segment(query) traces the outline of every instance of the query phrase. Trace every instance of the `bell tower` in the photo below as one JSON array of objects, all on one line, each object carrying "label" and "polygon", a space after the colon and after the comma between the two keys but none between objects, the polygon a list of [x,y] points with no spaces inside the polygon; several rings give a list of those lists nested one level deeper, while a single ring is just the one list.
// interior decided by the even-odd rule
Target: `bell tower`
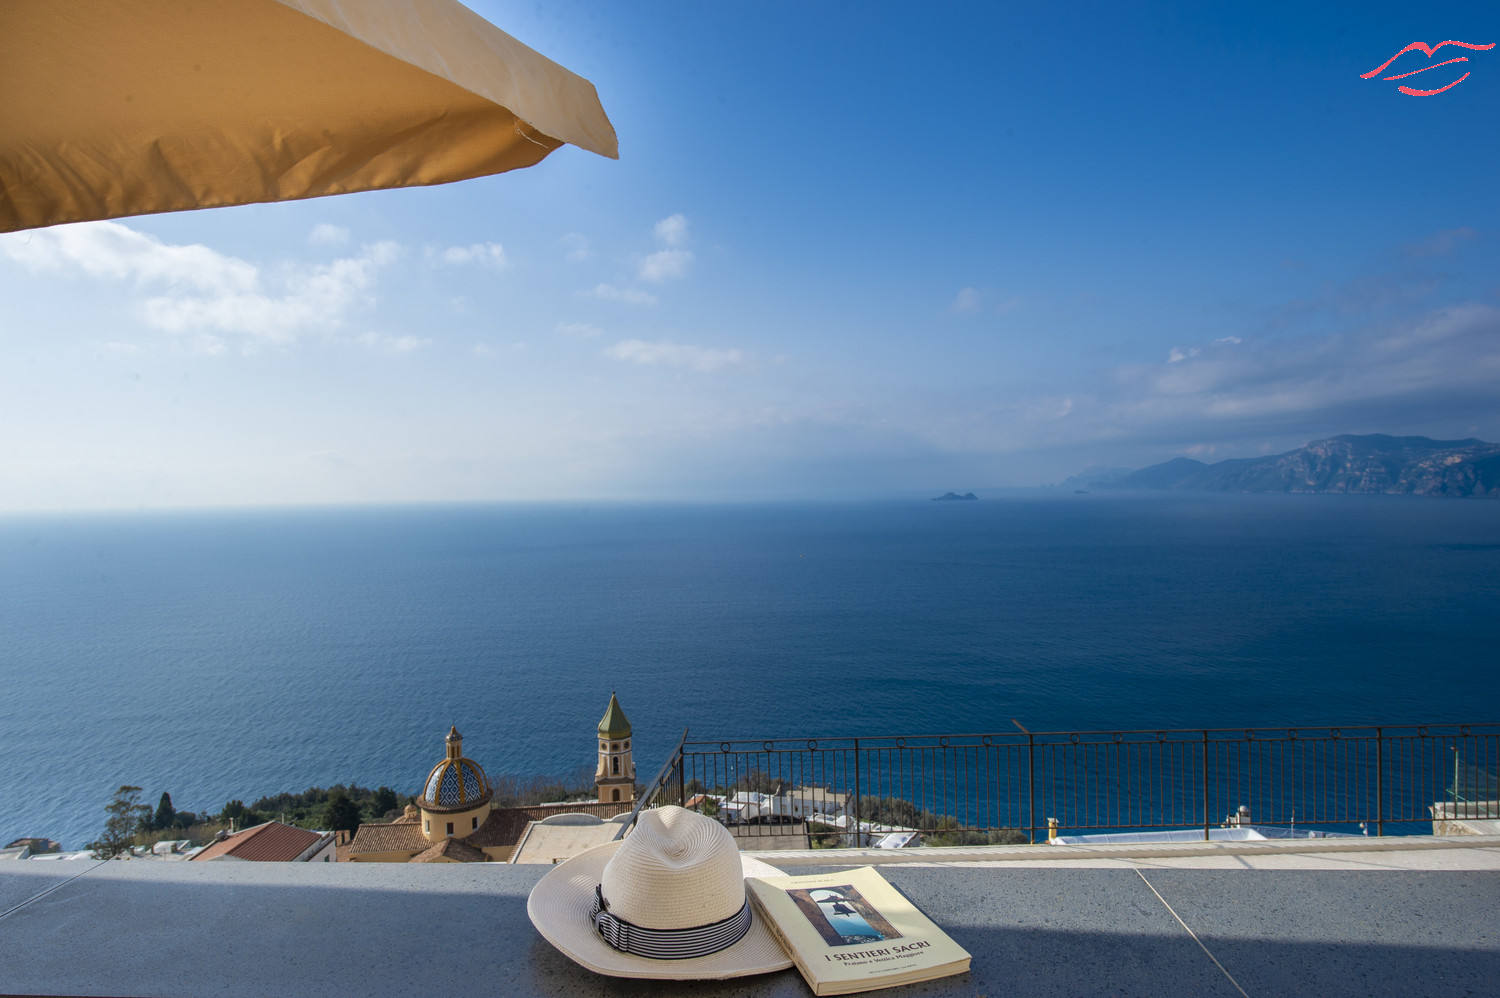
[{"label": "bell tower", "polygon": [[608,707],[598,726],[598,766],[596,772],[596,782],[599,802],[605,803],[633,801],[635,770],[631,748],[631,727],[613,691]]}]

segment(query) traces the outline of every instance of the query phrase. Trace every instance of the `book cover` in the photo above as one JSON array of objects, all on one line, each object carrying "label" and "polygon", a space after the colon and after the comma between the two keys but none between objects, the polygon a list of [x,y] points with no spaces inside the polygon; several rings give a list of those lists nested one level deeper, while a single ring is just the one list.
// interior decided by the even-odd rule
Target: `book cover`
[{"label": "book cover", "polygon": [[768,878],[747,878],[746,885],[757,914],[764,918],[817,995],[838,995],[901,985],[968,971],[971,957],[871,866],[829,874]]}]

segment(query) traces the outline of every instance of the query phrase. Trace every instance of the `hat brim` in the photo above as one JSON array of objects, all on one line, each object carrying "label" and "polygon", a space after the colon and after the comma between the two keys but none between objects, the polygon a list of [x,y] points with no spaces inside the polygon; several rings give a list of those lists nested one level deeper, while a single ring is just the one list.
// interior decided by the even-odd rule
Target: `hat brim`
[{"label": "hat brim", "polygon": [[[622,843],[614,841],[588,850],[557,865],[534,886],[527,900],[527,914],[542,937],[575,962],[601,975],[641,979],[713,980],[775,972],[794,965],[757,913],[746,935],[734,945],[704,957],[681,960],[648,959],[614,949],[595,932],[590,916],[596,886],[601,882],[604,867]],[[781,877],[782,871],[741,853],[745,877]]]}]

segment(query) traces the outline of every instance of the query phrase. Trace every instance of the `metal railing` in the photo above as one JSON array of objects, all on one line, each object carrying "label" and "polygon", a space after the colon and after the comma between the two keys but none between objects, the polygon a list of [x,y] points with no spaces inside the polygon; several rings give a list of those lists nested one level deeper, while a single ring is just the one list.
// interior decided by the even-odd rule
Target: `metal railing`
[{"label": "metal railing", "polygon": [[777,824],[798,823],[818,845],[862,845],[892,829],[917,830],[930,845],[1039,841],[1050,824],[1064,832],[1200,828],[1207,839],[1213,827],[1249,820],[1257,825],[1383,834],[1430,832],[1433,821],[1500,818],[1500,724],[1032,732],[1015,722],[1017,731],[988,734],[708,741],[680,741],[637,807],[673,803],[712,811],[742,834],[786,834]]}]

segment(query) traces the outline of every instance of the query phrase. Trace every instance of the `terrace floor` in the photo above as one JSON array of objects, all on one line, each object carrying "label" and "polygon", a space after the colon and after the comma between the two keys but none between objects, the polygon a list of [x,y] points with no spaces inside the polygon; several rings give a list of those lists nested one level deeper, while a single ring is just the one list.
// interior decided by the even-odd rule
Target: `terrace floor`
[{"label": "terrace floor", "polygon": [[[1483,995],[1500,989],[1500,836],[1368,840],[1333,850],[1318,842],[1170,844],[1134,851],[1122,846],[886,851],[886,856],[822,851],[756,854],[794,874],[887,860],[881,871],[974,955],[970,974],[883,992],[889,996],[1066,996]],[[109,995],[238,995],[491,993],[552,996],[805,996],[811,993],[795,970],[726,982],[671,984],[601,978],[571,963],[536,934],[525,914],[526,895],[548,866],[216,863],[141,863],[7,863],[0,870],[0,993]]]}]

